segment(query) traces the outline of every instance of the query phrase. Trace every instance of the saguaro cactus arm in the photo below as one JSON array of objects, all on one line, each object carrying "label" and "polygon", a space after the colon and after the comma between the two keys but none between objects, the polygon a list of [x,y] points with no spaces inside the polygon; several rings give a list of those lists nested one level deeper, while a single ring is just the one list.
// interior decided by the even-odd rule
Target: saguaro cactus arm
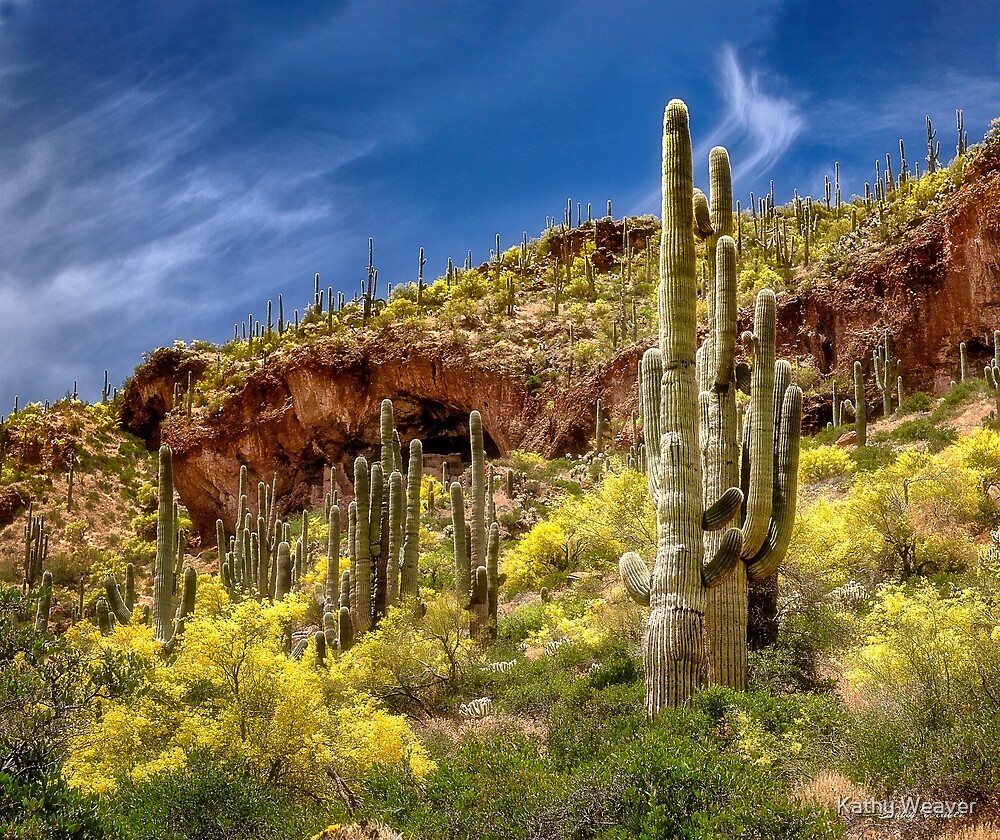
[{"label": "saguaro cactus arm", "polygon": [[747,572],[752,579],[761,580],[774,573],[784,558],[791,540],[795,517],[802,404],[802,390],[797,386],[789,386],[785,392],[781,410],[779,438],[776,457],[776,476],[773,499],[773,514],[765,543],[748,565]]},{"label": "saguaro cactus arm", "polygon": [[619,570],[626,590],[632,599],[643,606],[649,606],[650,600],[650,573],[647,565],[636,552],[627,552],[619,560]]}]

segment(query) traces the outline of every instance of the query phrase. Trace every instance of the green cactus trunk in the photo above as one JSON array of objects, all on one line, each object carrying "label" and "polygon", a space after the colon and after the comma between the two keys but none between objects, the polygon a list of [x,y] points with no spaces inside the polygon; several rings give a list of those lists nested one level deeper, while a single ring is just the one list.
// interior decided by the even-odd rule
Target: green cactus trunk
[{"label": "green cactus trunk", "polygon": [[482,423],[480,412],[474,410],[470,414],[469,422],[472,466],[472,507],[471,534],[471,552],[470,563],[473,570],[486,564],[486,509],[485,456]]},{"label": "green cactus trunk", "polygon": [[47,632],[50,614],[52,591],[52,575],[50,571],[45,571],[42,576],[41,584],[34,623],[34,632],[41,633]]},{"label": "green cactus trunk", "polygon": [[865,447],[867,442],[867,411],[862,366],[860,361],[855,361],[854,368],[855,399],[853,407],[855,416],[855,426],[858,448]]},{"label": "green cactus trunk", "polygon": [[423,463],[423,453],[421,440],[415,439],[410,442],[407,476],[405,532],[400,587],[401,595],[408,597],[418,598],[419,571],[418,566],[420,549],[419,542],[420,514],[420,493]]},{"label": "green cactus trunk", "polygon": [[472,585],[470,559],[466,547],[467,543],[466,536],[467,526],[464,513],[464,501],[461,484],[457,481],[452,483],[450,489],[453,531],[453,543],[456,569],[455,578],[456,596],[460,604],[464,604],[468,602]]},{"label": "green cactus trunk", "polygon": [[169,446],[163,445],[159,450],[157,535],[153,587],[153,600],[152,609],[154,636],[161,643],[168,643],[173,635],[173,616],[171,606],[173,586],[173,573],[175,561],[175,528],[172,473],[172,453]]},{"label": "green cactus trunk", "polygon": [[325,602],[328,607],[336,606],[339,600],[340,588],[340,509],[336,503],[332,503],[328,512],[327,559],[327,576],[325,596]]},{"label": "green cactus trunk", "polygon": [[356,571],[352,576],[352,584],[356,592],[356,599],[352,601],[352,616],[355,622],[354,627],[356,633],[366,632],[371,626],[371,590],[370,491],[368,461],[364,458],[359,456],[355,462],[355,473],[356,535],[354,540],[356,556]]},{"label": "green cactus trunk", "polygon": [[[729,489],[740,484],[740,439],[736,397],[734,353],[737,333],[736,280],[736,244],[727,233],[714,242],[710,239],[709,254],[714,252],[716,264],[710,275],[714,282],[713,308],[714,322],[702,351],[702,363],[708,374],[702,398],[705,447],[705,466],[703,504],[707,509]],[[740,563],[728,580],[706,593],[706,678],[709,683],[744,689],[746,682],[747,579],[744,564]],[[726,221],[721,216],[727,216],[732,230],[731,193],[728,156],[723,148],[712,149],[710,161],[713,220],[717,227]],[[716,530],[705,533],[705,549],[708,556],[713,556],[723,547],[724,531]],[[728,213],[716,212],[718,206],[728,207]],[[723,185],[717,191],[716,180]]]},{"label": "green cactus trunk", "polygon": [[402,475],[394,469],[389,478],[388,510],[389,514],[388,531],[388,554],[386,564],[386,583],[385,598],[387,606],[393,606],[398,602],[400,579],[400,569],[403,539],[403,526],[405,501]]}]

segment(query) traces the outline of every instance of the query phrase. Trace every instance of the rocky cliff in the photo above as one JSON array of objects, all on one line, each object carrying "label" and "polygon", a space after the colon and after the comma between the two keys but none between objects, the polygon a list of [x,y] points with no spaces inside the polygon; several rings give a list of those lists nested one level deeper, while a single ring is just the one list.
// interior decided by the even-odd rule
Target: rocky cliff
[{"label": "rocky cliff", "polygon": [[[636,410],[635,373],[639,357],[653,339],[625,349],[597,368],[577,375],[570,386],[560,377],[533,391],[515,352],[487,355],[427,340],[361,333],[354,343],[322,340],[272,357],[214,412],[187,418],[170,409],[174,383],[185,383],[190,370],[197,378],[210,362],[178,351],[160,350],[136,372],[124,395],[124,425],[153,444],[161,439],[174,447],[174,474],[179,493],[204,537],[212,539],[216,517],[235,518],[239,464],[247,464],[252,481],[277,479],[287,509],[319,504],[329,483],[323,467],[334,463],[343,493],[351,495],[347,474],[354,456],[377,450],[379,401],[392,398],[402,438],[421,437],[430,463],[453,452],[467,455],[467,417],[472,408],[481,411],[489,449],[494,456],[525,448],[548,456],[584,450],[594,433],[596,398],[618,422],[620,445],[629,445],[629,413]],[[778,328],[779,356],[815,364],[823,374],[839,373],[844,382],[856,358],[863,361],[870,385],[870,404],[878,411],[870,352],[886,326],[890,329],[902,367],[906,390],[940,390],[958,375],[958,343],[965,340],[974,371],[993,355],[993,331],[1000,325],[1000,155],[992,152],[970,158],[971,177],[908,231],[894,231],[875,226],[851,236],[827,261],[817,282],[809,290],[779,295]],[[829,419],[829,404],[821,392],[806,400],[807,426],[818,427]],[[603,232],[601,259],[614,250],[616,227]]]}]

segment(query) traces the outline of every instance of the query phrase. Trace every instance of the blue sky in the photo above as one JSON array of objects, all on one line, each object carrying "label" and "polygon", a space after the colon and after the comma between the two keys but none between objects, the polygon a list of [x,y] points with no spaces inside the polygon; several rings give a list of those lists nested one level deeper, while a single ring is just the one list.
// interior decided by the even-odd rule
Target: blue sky
[{"label": "blue sky", "polygon": [[657,211],[662,108],[674,96],[689,103],[699,181],[707,178],[707,150],[717,142],[730,147],[737,197],[764,192],[772,178],[780,201],[798,192],[821,197],[824,177],[839,159],[844,195],[861,192],[879,159],[905,139],[910,161],[925,155],[924,114],[933,116],[945,159],[955,154],[954,110],[962,107],[970,141],[977,142],[1000,111],[1000,4],[829,0],[601,2],[529,2],[362,0],[355,2],[0,0],[0,414],[14,401],[59,399],[79,380],[83,397],[98,398],[105,367],[116,384],[129,375],[145,351],[180,339],[225,341],[250,310],[263,316],[267,299],[283,293],[289,309],[311,301],[313,272],[351,297],[366,269],[368,236],[373,236],[380,283],[413,280],[420,246],[425,247],[431,277],[442,272],[449,256],[486,260],[498,231],[505,246],[540,232],[547,216],[561,217],[567,196],[602,213],[609,197],[617,215]]}]

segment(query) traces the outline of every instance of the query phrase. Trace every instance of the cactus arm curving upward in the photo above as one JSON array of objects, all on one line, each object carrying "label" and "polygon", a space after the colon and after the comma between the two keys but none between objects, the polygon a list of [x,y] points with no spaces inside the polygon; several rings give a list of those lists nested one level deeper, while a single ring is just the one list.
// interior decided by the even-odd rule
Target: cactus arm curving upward
[{"label": "cactus arm curving upward", "polygon": [[761,580],[775,573],[786,554],[790,543],[794,525],[798,485],[797,481],[802,408],[802,390],[797,386],[789,386],[785,391],[782,403],[775,460],[775,477],[772,519],[764,545],[748,565],[747,572],[752,580]]}]

